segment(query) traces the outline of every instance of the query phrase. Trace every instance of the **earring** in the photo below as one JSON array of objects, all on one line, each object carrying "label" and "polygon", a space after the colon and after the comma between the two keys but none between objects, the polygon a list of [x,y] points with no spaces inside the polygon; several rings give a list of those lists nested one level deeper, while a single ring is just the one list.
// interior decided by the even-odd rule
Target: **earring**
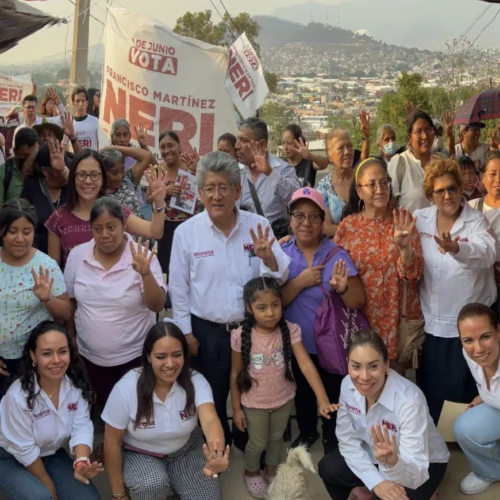
[{"label": "earring", "polygon": [[390,369],[387,369],[386,371],[386,375],[389,376],[390,372]]},{"label": "earring", "polygon": [[35,367],[36,367],[36,363],[37,362],[33,361],[32,366]]}]

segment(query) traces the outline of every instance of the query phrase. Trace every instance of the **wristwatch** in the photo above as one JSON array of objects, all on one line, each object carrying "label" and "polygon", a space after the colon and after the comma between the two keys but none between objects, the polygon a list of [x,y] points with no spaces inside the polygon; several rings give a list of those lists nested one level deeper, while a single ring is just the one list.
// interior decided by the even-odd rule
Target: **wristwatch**
[{"label": "wristwatch", "polygon": [[343,292],[340,292],[336,291],[336,293],[340,296],[344,295],[348,290],[349,288],[347,285],[346,288]]}]

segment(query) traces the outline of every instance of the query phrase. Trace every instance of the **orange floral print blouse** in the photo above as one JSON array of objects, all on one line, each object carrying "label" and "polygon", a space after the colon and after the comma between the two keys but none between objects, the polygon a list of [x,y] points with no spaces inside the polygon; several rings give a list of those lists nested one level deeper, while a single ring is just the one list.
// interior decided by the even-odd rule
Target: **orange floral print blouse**
[{"label": "orange floral print blouse", "polygon": [[363,311],[372,329],[379,333],[387,346],[391,360],[397,358],[398,334],[403,292],[403,280],[409,283],[408,292],[407,319],[420,319],[421,311],[418,290],[418,282],[423,274],[424,265],[419,233],[414,229],[411,240],[413,256],[410,266],[405,266],[400,255],[399,249],[394,240],[394,225],[392,215],[382,220],[366,219],[361,213],[346,217],[339,225],[335,237],[336,241],[348,251],[358,271],[366,293],[366,302]]}]

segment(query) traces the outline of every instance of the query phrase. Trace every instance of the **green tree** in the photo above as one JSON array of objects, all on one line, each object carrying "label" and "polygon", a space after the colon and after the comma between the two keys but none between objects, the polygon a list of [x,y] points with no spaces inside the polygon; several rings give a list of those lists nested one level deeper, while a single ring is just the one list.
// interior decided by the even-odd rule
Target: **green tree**
[{"label": "green tree", "polygon": [[271,145],[271,149],[281,144],[283,132],[287,125],[295,121],[295,116],[292,110],[291,110],[281,103],[272,101],[268,101],[260,108],[260,117],[268,124]]},{"label": "green tree", "polygon": [[215,25],[212,20],[212,14],[211,10],[204,10],[206,11],[194,13],[188,12],[178,19],[173,31],[180,35],[193,38],[215,45],[221,45],[225,33],[225,29],[221,29],[220,23]]}]

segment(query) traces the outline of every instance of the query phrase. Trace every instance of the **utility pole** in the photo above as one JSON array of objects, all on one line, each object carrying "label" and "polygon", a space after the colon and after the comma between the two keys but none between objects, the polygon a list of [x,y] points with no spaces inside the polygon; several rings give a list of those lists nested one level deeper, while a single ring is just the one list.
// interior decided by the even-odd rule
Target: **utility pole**
[{"label": "utility pole", "polygon": [[90,4],[91,0],[75,0],[75,12],[72,60],[70,76],[70,87],[72,88],[77,85],[86,85],[87,81],[88,52],[89,44],[89,36]]}]

